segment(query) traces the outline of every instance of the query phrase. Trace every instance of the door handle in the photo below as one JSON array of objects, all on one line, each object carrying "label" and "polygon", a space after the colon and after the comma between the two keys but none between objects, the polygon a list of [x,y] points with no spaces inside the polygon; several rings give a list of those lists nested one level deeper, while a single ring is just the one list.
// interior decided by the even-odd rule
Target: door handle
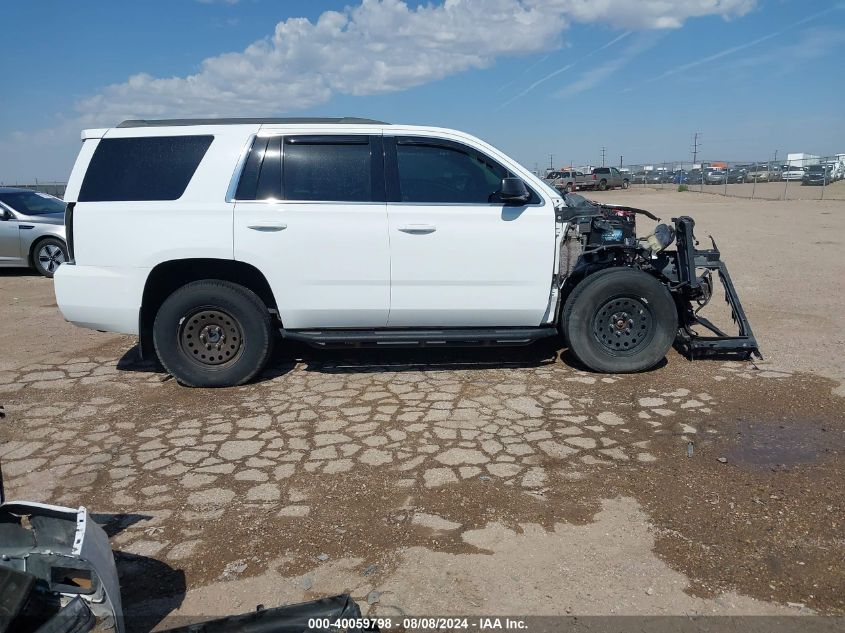
[{"label": "door handle", "polygon": [[411,234],[427,234],[432,233],[436,231],[436,226],[428,224],[409,224],[398,227],[399,231]]},{"label": "door handle", "polygon": [[247,228],[254,230],[265,232],[274,232],[283,230],[287,228],[287,224],[277,221],[259,221],[248,225]]}]

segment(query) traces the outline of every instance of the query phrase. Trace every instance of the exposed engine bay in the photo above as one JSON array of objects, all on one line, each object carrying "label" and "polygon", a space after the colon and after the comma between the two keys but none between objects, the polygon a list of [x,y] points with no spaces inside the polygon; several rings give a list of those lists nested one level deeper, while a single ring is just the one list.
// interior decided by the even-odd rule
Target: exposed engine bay
[{"label": "exposed engine bay", "polygon": [[[689,216],[672,217],[672,224],[661,223],[659,218],[648,211],[620,205],[603,204],[573,193],[568,193],[563,195],[566,206],[558,210],[557,222],[566,223],[566,232],[561,242],[559,285],[561,298],[565,298],[577,284],[590,275],[605,269],[625,267],[640,270],[656,278],[670,291],[678,312],[678,346],[690,358],[706,355],[718,355],[763,358],[726,266],[711,236],[712,249],[699,249],[694,233],[695,221]],[[699,313],[709,302],[714,290],[713,272],[716,272],[725,292],[725,299],[738,330],[736,335],[729,334]],[[648,236],[637,237],[636,219],[639,214],[659,223]],[[695,327],[705,328],[707,335],[696,332]]]}]

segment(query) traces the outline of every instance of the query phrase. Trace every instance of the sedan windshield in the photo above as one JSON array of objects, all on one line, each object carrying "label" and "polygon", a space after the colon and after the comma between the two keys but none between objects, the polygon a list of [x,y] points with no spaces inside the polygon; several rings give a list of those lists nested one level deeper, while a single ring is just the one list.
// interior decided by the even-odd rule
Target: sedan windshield
[{"label": "sedan windshield", "polygon": [[39,215],[64,213],[66,206],[65,202],[52,196],[32,191],[14,191],[12,192],[0,192],[0,200],[14,210],[25,215]]}]

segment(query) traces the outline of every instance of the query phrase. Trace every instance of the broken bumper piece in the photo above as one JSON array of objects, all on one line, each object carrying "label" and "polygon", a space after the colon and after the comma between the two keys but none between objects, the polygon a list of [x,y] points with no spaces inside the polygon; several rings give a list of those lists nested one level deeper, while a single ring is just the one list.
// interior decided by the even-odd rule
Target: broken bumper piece
[{"label": "broken bumper piece", "polygon": [[123,626],[118,577],[107,535],[92,519],[84,506],[76,509],[31,502],[3,502],[0,493],[0,602],[5,608],[0,609],[0,633],[23,631],[37,631],[41,633],[80,633],[91,630],[99,622],[99,630],[123,633]]}]

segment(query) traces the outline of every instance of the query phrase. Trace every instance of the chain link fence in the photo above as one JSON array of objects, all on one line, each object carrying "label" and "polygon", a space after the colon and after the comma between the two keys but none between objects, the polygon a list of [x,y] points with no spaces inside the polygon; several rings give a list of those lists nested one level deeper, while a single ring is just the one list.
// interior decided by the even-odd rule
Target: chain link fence
[{"label": "chain link fence", "polygon": [[845,200],[845,154],[822,156],[803,154],[789,154],[784,160],[736,161],[671,161],[626,165],[617,167],[629,181],[631,187],[641,187],[670,190],[686,190],[717,195],[754,199],[775,200]]},{"label": "chain link fence", "polygon": [[0,187],[15,187],[29,189],[35,191],[52,195],[59,198],[63,198],[66,188],[66,182],[38,181],[37,179],[32,183],[18,183],[4,182],[0,181]]}]

